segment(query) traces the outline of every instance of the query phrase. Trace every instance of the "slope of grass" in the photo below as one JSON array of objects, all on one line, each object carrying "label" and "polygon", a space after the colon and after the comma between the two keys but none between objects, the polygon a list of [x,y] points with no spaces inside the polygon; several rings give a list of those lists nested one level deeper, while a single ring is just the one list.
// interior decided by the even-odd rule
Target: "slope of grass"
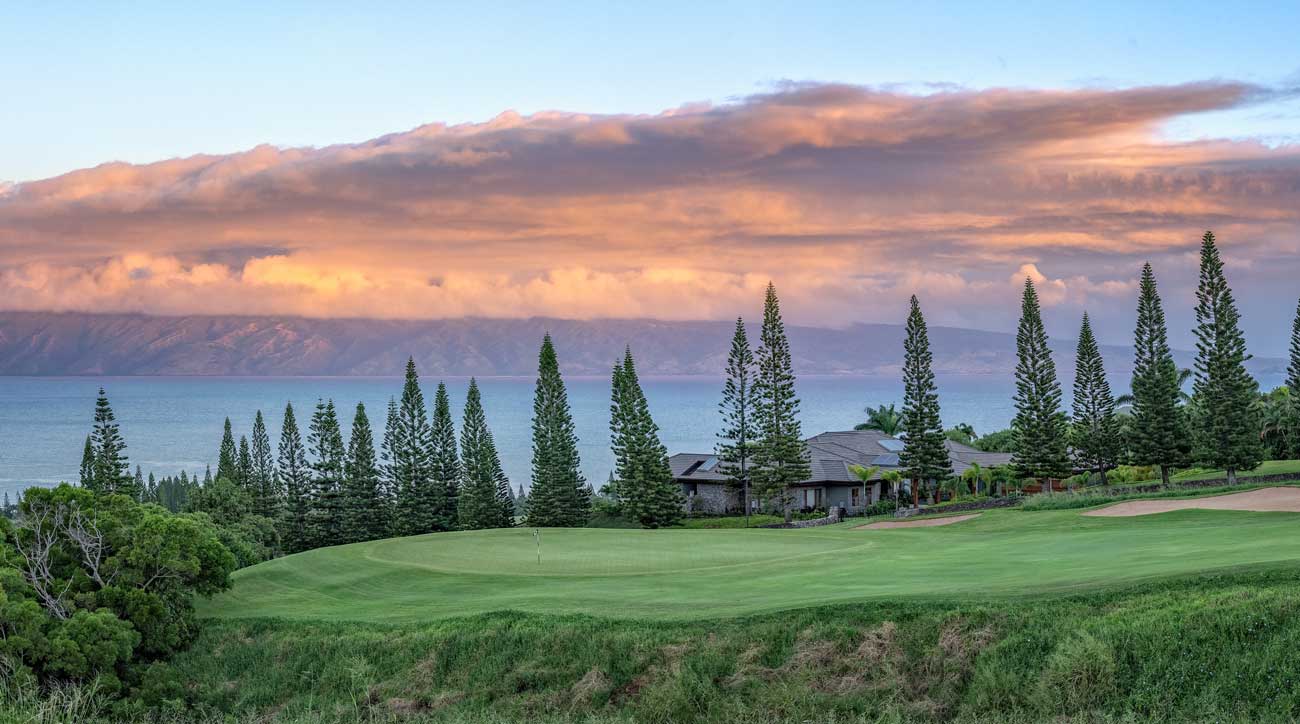
[{"label": "slope of grass", "polygon": [[906,530],[854,530],[853,524],[800,530],[661,530],[543,529],[540,564],[531,529],[429,535],[328,548],[283,558],[237,572],[234,588],[203,607],[204,616],[221,618],[277,617],[300,620],[422,623],[443,618],[505,610],[670,621],[695,620],[868,600],[1002,599],[1120,587],[1140,581],[1228,568],[1292,566],[1300,559],[1300,515],[1190,510],[1136,518],[1092,518],[1069,511],[1034,512],[1000,509],[952,526]]},{"label": "slope of grass", "polygon": [[[468,721],[682,722],[1169,721],[1292,721],[1300,709],[1300,588],[1293,569],[1283,573],[1198,577],[1126,590],[1004,602],[885,602],[810,608],[747,617],[664,622],[502,612],[405,625],[314,621],[226,620],[210,622],[197,646],[174,661],[176,686],[162,697],[210,712],[287,721]],[[947,555],[943,547],[923,550],[925,556]]]}]

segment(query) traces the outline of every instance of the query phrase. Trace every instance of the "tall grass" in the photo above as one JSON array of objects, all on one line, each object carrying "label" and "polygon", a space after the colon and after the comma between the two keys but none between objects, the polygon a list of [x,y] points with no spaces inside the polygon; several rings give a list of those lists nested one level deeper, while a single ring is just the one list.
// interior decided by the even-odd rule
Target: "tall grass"
[{"label": "tall grass", "polygon": [[1218,495],[1253,490],[1262,487],[1259,483],[1244,482],[1233,486],[1221,486],[1198,488],[1175,488],[1151,492],[1124,492],[1123,487],[1111,491],[1063,492],[1048,494],[1039,494],[1026,498],[1019,508],[1025,511],[1042,511],[1086,508],[1131,500],[1171,498],[1184,499]]}]

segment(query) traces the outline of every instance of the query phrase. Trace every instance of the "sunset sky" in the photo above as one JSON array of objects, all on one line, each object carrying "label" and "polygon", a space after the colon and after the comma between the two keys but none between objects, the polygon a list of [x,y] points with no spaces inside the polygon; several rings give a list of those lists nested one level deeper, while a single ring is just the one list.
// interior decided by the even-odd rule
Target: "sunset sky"
[{"label": "sunset sky", "polygon": [[776,281],[790,321],[821,325],[903,321],[908,294],[919,294],[931,323],[1010,331],[1026,274],[1039,282],[1051,335],[1072,338],[1085,308],[1105,342],[1125,343],[1131,334],[1137,272],[1145,259],[1155,264],[1177,344],[1189,344],[1198,239],[1207,227],[1219,235],[1253,352],[1282,355],[1300,283],[1300,4],[1088,4],[1086,11],[1027,13],[1018,5],[646,3],[640,11],[599,3],[519,8],[493,3],[343,5],[230,3],[198,12],[181,3],[9,8],[0,30],[0,309],[393,317],[526,316],[718,319],[757,315],[763,285]]}]

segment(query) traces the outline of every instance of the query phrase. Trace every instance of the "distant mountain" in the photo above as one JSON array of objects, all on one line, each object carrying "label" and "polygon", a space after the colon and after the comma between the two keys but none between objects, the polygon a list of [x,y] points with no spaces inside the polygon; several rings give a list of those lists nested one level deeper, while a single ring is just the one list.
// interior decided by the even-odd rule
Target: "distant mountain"
[{"label": "distant mountain", "polygon": [[[400,374],[407,356],[414,356],[423,375],[534,375],[537,349],[544,332],[552,332],[566,374],[606,375],[626,344],[632,344],[642,375],[721,375],[733,328],[731,322],[670,322],[650,320],[468,319],[414,321],[345,319],[335,320],[288,317],[162,317],[126,314],[0,312],[0,375],[172,375],[335,376]],[[860,324],[840,329],[793,326],[788,328],[796,371],[801,374],[896,374],[901,364],[902,325]],[[1016,359],[1013,334],[934,326],[929,330],[937,373],[1011,374]],[[1108,346],[1102,348],[1110,371],[1124,374],[1132,365],[1128,347]],[[1073,364],[1073,341],[1053,340],[1058,368],[1068,380]],[[1251,360],[1255,374],[1278,374],[1286,367],[1282,359]],[[1190,365],[1191,354],[1179,352],[1179,365]]]}]

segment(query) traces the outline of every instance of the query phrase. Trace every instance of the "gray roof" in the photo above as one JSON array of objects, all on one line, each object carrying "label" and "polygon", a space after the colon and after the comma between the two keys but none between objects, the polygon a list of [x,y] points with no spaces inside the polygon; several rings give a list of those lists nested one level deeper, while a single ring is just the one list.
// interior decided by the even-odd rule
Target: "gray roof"
[{"label": "gray roof", "polygon": [[[898,452],[889,448],[895,447],[899,439],[876,430],[854,430],[848,431],[825,432],[806,439],[810,459],[811,477],[799,485],[812,485],[828,483],[848,484],[861,482],[851,470],[852,466],[877,467],[884,469],[896,469],[900,466]],[[708,464],[714,455],[710,453],[678,453],[668,459],[675,478],[682,481],[697,482],[724,482],[728,477],[720,471],[720,466]],[[954,473],[959,475],[977,462],[982,468],[1010,464],[1011,454],[986,452],[952,441],[945,441]],[[872,479],[879,479],[879,471]]]}]

